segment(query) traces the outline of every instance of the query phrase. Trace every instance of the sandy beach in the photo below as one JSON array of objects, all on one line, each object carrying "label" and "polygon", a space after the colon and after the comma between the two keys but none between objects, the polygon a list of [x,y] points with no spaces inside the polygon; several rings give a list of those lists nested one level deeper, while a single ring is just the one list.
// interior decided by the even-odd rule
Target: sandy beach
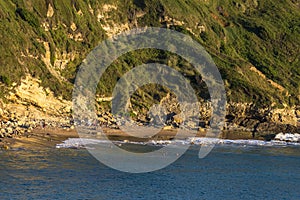
[{"label": "sandy beach", "polygon": [[[69,138],[78,138],[79,135],[76,129],[52,128],[35,128],[32,132],[19,136],[12,138],[3,138],[0,142],[0,147],[3,149],[14,149],[23,148],[27,149],[38,148],[51,148],[65,140]],[[141,138],[135,137],[125,133],[119,129],[102,128],[102,134],[104,133],[108,139],[115,141],[120,141],[127,140],[140,142],[138,141],[159,140],[173,140],[177,133],[176,129],[170,130],[163,130],[157,134],[151,137],[147,138]],[[205,132],[198,132],[196,136],[201,137],[205,136]],[[187,133],[184,136],[184,138],[190,137],[194,135]]]},{"label": "sandy beach", "polygon": [[[76,129],[64,128],[55,128],[51,127],[43,128],[39,127],[34,129],[30,132],[22,135],[11,138],[3,138],[0,142],[0,148],[5,149],[14,149],[23,148],[27,149],[44,148],[51,148],[55,147],[55,145],[60,143],[69,138],[78,138],[79,135]],[[136,137],[128,134],[119,129],[114,129],[105,127],[101,129],[102,137],[104,133],[108,139],[114,141],[123,141],[125,140],[139,142],[153,140],[170,140],[174,139],[176,135],[178,130],[174,129],[167,130],[163,130],[151,137],[143,138]],[[221,138],[232,139],[253,139],[251,133],[242,133],[238,134],[234,132],[230,131],[231,132],[223,132],[220,136]],[[190,137],[196,136],[197,137],[206,137],[206,132],[201,131],[197,131],[197,134],[195,135],[187,131],[180,139],[184,139]],[[265,138],[257,138],[262,140]]]}]

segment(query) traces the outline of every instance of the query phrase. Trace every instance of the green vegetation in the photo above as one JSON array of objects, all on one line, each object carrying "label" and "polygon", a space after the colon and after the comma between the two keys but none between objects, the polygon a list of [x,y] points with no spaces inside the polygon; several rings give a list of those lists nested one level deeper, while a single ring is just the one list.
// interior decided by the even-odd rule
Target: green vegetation
[{"label": "green vegetation", "polygon": [[[260,105],[269,105],[274,102],[279,106],[285,103],[291,105],[299,105],[300,77],[300,64],[299,60],[300,48],[300,23],[299,2],[291,0],[272,1],[242,0],[215,1],[183,0],[120,0],[116,1],[92,0],[9,0],[0,2],[0,83],[9,86],[14,82],[19,83],[20,79],[27,73],[40,78],[43,86],[51,88],[56,94],[67,98],[71,97],[72,86],[78,67],[82,61],[91,50],[107,37],[106,33],[103,28],[113,22],[116,26],[127,23],[133,28],[137,23],[139,27],[148,26],[165,27],[168,22],[163,21],[166,17],[185,22],[182,24],[168,24],[169,28],[189,34],[202,45],[212,56],[220,71],[225,82],[229,100],[237,102],[254,102]],[[98,93],[105,96],[109,96],[117,80],[127,71],[143,63],[158,62],[172,66],[190,79],[191,83],[200,98],[209,98],[205,85],[196,77],[200,77],[186,61],[169,52],[164,52],[146,49],[132,52],[122,56],[111,65],[99,82]],[[52,75],[41,58],[47,53],[43,42],[48,42],[50,47],[50,62],[53,66],[58,59],[57,53],[73,54],[74,58],[63,69],[55,68],[67,81],[63,81]],[[150,85],[141,91],[137,91],[132,101],[138,102],[137,98],[141,98],[148,102],[155,102],[166,94],[166,90],[158,90],[156,85]],[[96,19],[99,13],[107,12],[108,19]],[[53,16],[47,17],[47,13],[49,4],[54,9]],[[117,9],[105,10],[104,4],[115,5]],[[69,36],[81,33],[81,40],[76,40]],[[259,70],[262,74],[255,72],[253,67]],[[74,22],[76,28],[71,27]],[[2,91],[1,96],[6,93]],[[48,26],[46,31],[45,24]]]}]

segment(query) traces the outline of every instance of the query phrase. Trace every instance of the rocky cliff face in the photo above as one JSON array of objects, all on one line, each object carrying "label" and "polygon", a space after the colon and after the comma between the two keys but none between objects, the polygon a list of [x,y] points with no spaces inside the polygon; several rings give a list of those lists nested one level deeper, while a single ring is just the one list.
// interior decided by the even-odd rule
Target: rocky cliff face
[{"label": "rocky cliff face", "polygon": [[63,100],[62,97],[55,97],[52,91],[48,88],[44,88],[40,85],[41,81],[27,74],[25,78],[21,80],[21,84],[19,85],[14,84],[10,89],[10,91],[6,98],[6,102],[0,101],[0,138],[7,137],[15,137],[29,132],[33,129],[37,127],[43,128],[44,126],[63,127],[71,127],[71,101]]},{"label": "rocky cliff face", "polygon": [[290,108],[288,107],[280,109],[276,108],[259,108],[253,104],[237,103],[232,103],[228,105],[227,112],[228,112],[227,119],[229,124],[229,128],[240,127],[244,130],[255,132],[275,133],[286,132],[299,132],[299,125],[300,119],[298,113],[300,109],[296,107]]},{"label": "rocky cliff face", "polygon": [[[227,113],[225,121],[224,131],[235,131],[246,132],[247,137],[252,138],[258,138],[267,135],[274,135],[281,132],[288,132],[295,133],[300,132],[300,124],[299,107],[292,107],[294,108],[287,107],[279,109],[280,108],[269,108],[271,107],[263,108],[259,107],[252,103],[235,103],[229,102],[226,107],[226,113]],[[209,121],[211,117],[211,102],[200,102],[196,105],[192,106],[199,108],[199,112],[195,115],[191,113],[187,113],[190,109],[182,109],[178,103],[177,98],[172,95],[168,94],[161,100],[160,105],[162,109],[151,109],[152,120],[157,124],[165,123],[165,126],[178,127],[182,125],[184,115],[189,116],[195,116],[197,119],[197,123],[185,124],[186,128],[197,129],[204,131],[207,128],[209,128]],[[141,113],[137,111],[133,111],[138,114],[137,119],[146,119],[145,113]]]},{"label": "rocky cliff face", "polygon": [[52,91],[48,88],[44,88],[40,85],[41,81],[38,79],[32,77],[31,75],[27,74],[25,78],[21,80],[21,84],[14,87],[12,89],[13,92],[10,92],[7,99],[16,104],[23,105],[23,106],[32,105],[44,112],[53,115],[65,114],[71,112],[71,101],[63,100],[62,97],[55,97]]}]

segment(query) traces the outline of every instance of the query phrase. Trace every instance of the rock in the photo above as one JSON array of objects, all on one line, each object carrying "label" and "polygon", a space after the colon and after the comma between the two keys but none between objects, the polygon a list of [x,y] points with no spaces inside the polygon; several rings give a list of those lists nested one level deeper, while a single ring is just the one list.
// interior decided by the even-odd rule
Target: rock
[{"label": "rock", "polygon": [[10,138],[12,138],[12,134],[8,133],[5,133],[4,136]]},{"label": "rock", "polygon": [[245,118],[247,119],[242,120],[240,124],[238,125],[245,127],[249,129],[253,129],[259,122],[260,124],[260,121],[255,119],[249,119]]},{"label": "rock", "polygon": [[162,128],[164,129],[162,130],[172,130],[172,126],[166,126]]},{"label": "rock", "polygon": [[177,115],[173,116],[173,121],[178,124],[181,124],[183,121],[182,117],[180,115]]},{"label": "rock", "polygon": [[296,110],[295,113],[297,118],[300,118],[300,110]]},{"label": "rock", "polygon": [[25,132],[25,130],[24,129],[20,129],[20,134],[24,134]]},{"label": "rock", "polygon": [[200,127],[198,130],[200,132],[205,132],[206,131],[205,128]]},{"label": "rock", "polygon": [[13,113],[11,113],[10,118],[13,120],[15,118],[15,114]]},{"label": "rock", "polygon": [[72,109],[72,106],[66,106],[63,110],[63,112],[67,113],[71,113]]},{"label": "rock", "polygon": [[18,121],[17,124],[18,126],[22,126],[26,123],[23,121]]},{"label": "rock", "polygon": [[297,120],[296,111],[293,109],[289,109],[283,108],[285,109],[276,109],[270,110],[267,117],[268,121],[279,123],[295,125],[297,125]]},{"label": "rock", "polygon": [[52,17],[54,14],[54,10],[50,3],[49,4],[48,6],[47,17]]},{"label": "rock", "polygon": [[187,129],[188,128],[194,129],[198,127],[198,124],[196,122],[192,121],[188,121],[186,125],[187,125]]},{"label": "rock", "polygon": [[101,136],[104,134],[101,132],[97,132],[96,135]]},{"label": "rock", "polygon": [[283,134],[285,133],[280,133],[275,136],[275,140],[285,141],[290,142],[300,142],[300,134],[296,133],[295,134],[289,133]]},{"label": "rock", "polygon": [[98,119],[100,123],[105,123],[107,120],[103,117],[99,117]]},{"label": "rock", "polygon": [[73,22],[70,27],[73,32],[76,31],[77,27],[75,23]]},{"label": "rock", "polygon": [[7,127],[6,130],[7,133],[9,134],[13,134],[13,129],[11,127]]},{"label": "rock", "polygon": [[280,140],[284,140],[284,134],[282,132],[278,134],[275,136],[275,139]]}]

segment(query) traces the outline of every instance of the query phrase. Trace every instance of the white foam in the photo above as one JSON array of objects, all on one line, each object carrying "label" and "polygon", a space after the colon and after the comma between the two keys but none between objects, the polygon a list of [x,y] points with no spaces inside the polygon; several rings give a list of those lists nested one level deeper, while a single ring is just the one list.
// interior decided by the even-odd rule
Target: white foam
[{"label": "white foam", "polygon": [[257,146],[273,146],[300,145],[300,143],[283,141],[271,140],[273,141],[254,140],[234,140],[226,139],[208,138],[193,137],[188,139],[191,143],[192,144],[198,145],[213,144],[218,145],[222,144],[227,145],[238,145]]},{"label": "white foam", "polygon": [[[176,145],[212,145],[210,144],[217,145],[232,145],[255,146],[280,146],[295,145],[300,146],[300,143],[275,140],[270,141],[254,140],[233,140],[225,139],[211,138],[195,137],[191,137],[185,140],[156,140],[158,141],[153,140],[146,142],[132,142],[127,140],[114,142],[114,143],[121,144],[133,144],[146,145],[163,146],[171,144]],[[89,145],[99,144],[104,143],[109,144],[110,142],[111,141],[97,139],[81,138],[69,138],[62,143],[56,145],[56,148],[86,148],[88,144]]]},{"label": "white foam", "polygon": [[87,147],[85,146],[91,144],[108,143],[108,141],[106,140],[93,139],[83,138],[70,138],[66,140],[62,142],[64,143],[58,144],[57,143],[56,148],[82,148]]}]

